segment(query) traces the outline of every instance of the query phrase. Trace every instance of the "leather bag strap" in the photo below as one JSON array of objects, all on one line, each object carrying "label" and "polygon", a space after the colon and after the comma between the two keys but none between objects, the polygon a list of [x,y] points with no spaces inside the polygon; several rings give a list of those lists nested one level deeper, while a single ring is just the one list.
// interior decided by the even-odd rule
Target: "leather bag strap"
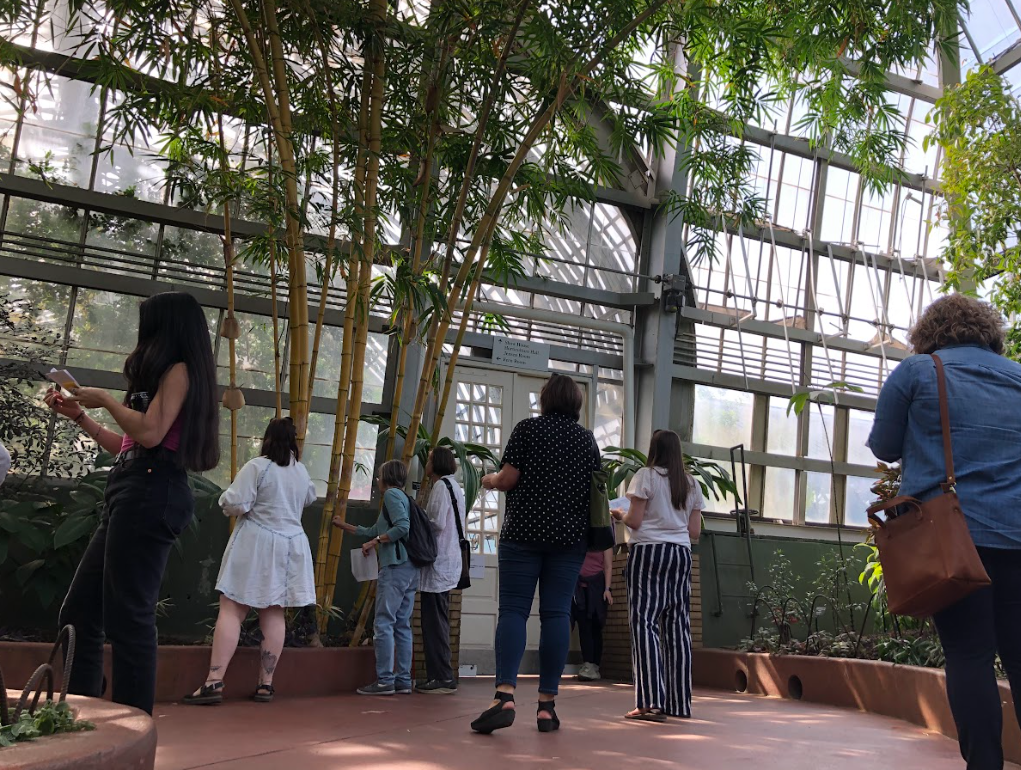
[{"label": "leather bag strap", "polygon": [[938,397],[945,463],[945,467],[947,476],[945,486],[949,488],[955,486],[955,474],[951,440],[948,400],[947,396],[944,366],[938,355],[931,354],[936,370]]},{"label": "leather bag strap", "polygon": [[455,495],[451,482],[446,478],[442,478],[441,480],[447,488],[455,515],[455,521],[459,542],[465,541],[464,533],[462,528],[460,514]]}]

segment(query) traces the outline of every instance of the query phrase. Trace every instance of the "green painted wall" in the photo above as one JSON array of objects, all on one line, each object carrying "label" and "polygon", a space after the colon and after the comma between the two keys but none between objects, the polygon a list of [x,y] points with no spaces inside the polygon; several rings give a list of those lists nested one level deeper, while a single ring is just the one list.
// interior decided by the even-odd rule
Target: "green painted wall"
[{"label": "green painted wall", "polygon": [[[747,541],[734,533],[706,533],[697,547],[700,558],[700,572],[703,627],[703,644],[707,647],[733,647],[750,634],[752,624],[751,607],[753,596],[747,586],[752,579]],[[780,550],[791,563],[790,573],[797,575],[796,588],[800,596],[806,596],[813,592],[812,580],[820,571],[818,563],[826,558],[837,560],[841,551],[836,543],[796,538],[762,537],[753,535],[751,539],[751,558],[754,565],[755,583],[760,587],[770,584],[769,569]],[[857,583],[865,558],[864,550],[852,548],[861,537],[852,533],[845,536],[844,552],[851,589],[851,602],[867,603],[869,592]],[[826,612],[820,619],[820,628],[838,631],[830,613]],[[760,611],[755,627],[774,627],[768,616]],[[799,638],[804,636],[804,626],[793,631]],[[856,626],[860,627],[863,612],[857,611]]]}]

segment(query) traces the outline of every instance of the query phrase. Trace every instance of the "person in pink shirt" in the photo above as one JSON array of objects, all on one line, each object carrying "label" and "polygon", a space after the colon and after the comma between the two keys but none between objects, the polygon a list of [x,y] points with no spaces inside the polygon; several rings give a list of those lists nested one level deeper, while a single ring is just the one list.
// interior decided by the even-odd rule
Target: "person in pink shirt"
[{"label": "person in pink shirt", "polygon": [[589,552],[582,565],[572,604],[572,624],[577,625],[583,661],[577,679],[584,681],[597,681],[601,678],[600,667],[603,648],[602,632],[605,625],[607,610],[613,603],[611,588],[613,548],[602,551]]},{"label": "person in pink shirt", "polygon": [[[100,388],[78,387],[68,397],[56,388],[46,393],[45,402],[57,413],[73,421],[103,449],[118,456],[108,478],[100,524],[82,558],[59,614],[60,626],[72,625],[77,633],[77,649],[69,686],[70,693],[101,698],[106,686],[103,674],[103,644],[106,639],[112,644],[112,700],[152,713],[155,693],[157,645],[156,605],[170,550],[193,516],[194,504],[187,473],[210,470],[219,462],[218,425],[219,406],[210,333],[201,305],[190,295],[180,291],[154,295],[140,303],[137,345],[125,362],[126,397],[121,401]],[[88,409],[105,409],[122,432],[106,428],[87,413]]]}]

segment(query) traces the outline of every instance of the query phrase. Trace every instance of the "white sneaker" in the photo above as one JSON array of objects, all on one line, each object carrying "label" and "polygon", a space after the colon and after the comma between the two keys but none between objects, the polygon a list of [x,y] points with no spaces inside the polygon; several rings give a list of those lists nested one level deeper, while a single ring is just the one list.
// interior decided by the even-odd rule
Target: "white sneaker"
[{"label": "white sneaker", "polygon": [[596,681],[600,679],[600,675],[599,668],[593,664],[585,662],[581,667],[577,676],[580,681]]}]

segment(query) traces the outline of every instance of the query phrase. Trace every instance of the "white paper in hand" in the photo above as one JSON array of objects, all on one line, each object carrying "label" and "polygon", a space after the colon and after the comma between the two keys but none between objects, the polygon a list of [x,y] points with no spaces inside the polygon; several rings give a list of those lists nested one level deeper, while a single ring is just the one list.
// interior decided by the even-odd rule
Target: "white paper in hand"
[{"label": "white paper in hand", "polygon": [[66,391],[71,392],[79,386],[75,378],[66,369],[58,370],[54,368],[50,372],[46,374],[46,378],[55,383]]},{"label": "white paper in hand", "polygon": [[378,565],[376,552],[373,550],[366,556],[360,548],[356,548],[351,551],[351,555],[352,573],[357,582],[366,582],[378,579]]},{"label": "white paper in hand", "polygon": [[626,497],[622,497],[611,500],[609,503],[610,510],[619,509],[628,512],[630,505],[630,500]]}]

